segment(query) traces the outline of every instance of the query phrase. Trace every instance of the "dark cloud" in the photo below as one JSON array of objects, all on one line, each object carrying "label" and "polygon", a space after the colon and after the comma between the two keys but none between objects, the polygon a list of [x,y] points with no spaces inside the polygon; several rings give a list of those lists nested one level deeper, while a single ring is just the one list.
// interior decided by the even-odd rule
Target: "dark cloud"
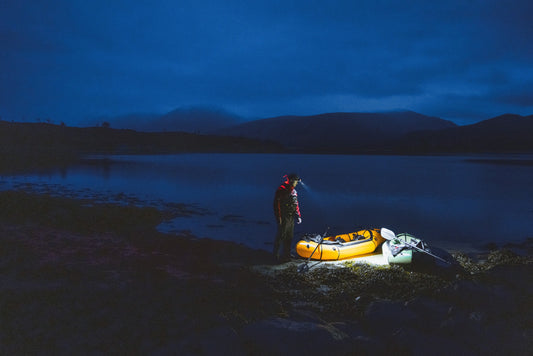
[{"label": "dark cloud", "polygon": [[495,116],[503,110],[530,115],[533,111],[528,83],[533,82],[533,27],[529,18],[533,8],[529,1],[502,2],[497,0],[449,1],[320,1],[316,0],[278,1],[195,0],[154,2],[146,0],[87,1],[75,0],[24,1],[4,0],[0,6],[0,35],[3,51],[0,57],[0,116],[19,120],[46,116],[75,123],[87,117],[145,112],[163,113],[182,106],[203,105],[222,107],[239,115],[254,117],[339,111],[376,111],[400,108],[467,122]]}]

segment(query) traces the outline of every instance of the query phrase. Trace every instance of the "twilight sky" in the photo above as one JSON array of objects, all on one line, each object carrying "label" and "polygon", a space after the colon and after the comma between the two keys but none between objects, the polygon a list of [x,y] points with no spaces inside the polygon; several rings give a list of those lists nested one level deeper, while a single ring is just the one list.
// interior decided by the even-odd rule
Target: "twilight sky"
[{"label": "twilight sky", "polygon": [[533,115],[533,1],[527,0],[163,0],[0,0],[0,117],[5,120],[34,121],[38,118],[75,125],[94,117],[146,113],[162,114],[179,107],[200,106],[218,107],[247,118],[262,118],[287,114],[304,115],[343,111],[361,112],[406,109],[451,120],[461,124],[471,123],[506,113]]}]

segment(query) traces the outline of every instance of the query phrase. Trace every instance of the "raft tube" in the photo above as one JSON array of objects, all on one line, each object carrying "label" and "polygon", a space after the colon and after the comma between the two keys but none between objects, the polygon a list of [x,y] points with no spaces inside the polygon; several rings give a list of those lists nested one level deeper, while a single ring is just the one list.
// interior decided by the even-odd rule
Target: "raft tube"
[{"label": "raft tube", "polygon": [[379,229],[367,229],[345,234],[329,236],[322,239],[320,235],[309,235],[305,237],[296,244],[296,252],[300,257],[323,261],[332,261],[348,259],[373,253],[385,240],[381,235]]},{"label": "raft tube", "polygon": [[389,264],[411,264],[413,260],[413,250],[409,248],[405,248],[404,242],[416,244],[420,243],[421,240],[416,238],[412,235],[405,233],[396,235],[395,239],[385,242],[382,247],[383,256],[387,260]]}]

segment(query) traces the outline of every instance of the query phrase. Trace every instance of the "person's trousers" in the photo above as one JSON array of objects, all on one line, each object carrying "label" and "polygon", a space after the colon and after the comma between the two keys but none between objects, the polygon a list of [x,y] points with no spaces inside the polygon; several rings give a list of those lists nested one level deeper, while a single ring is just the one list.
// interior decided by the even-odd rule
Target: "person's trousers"
[{"label": "person's trousers", "polygon": [[274,244],[274,248],[273,253],[275,258],[279,260],[288,259],[290,258],[290,253],[291,245],[294,233],[294,220],[293,216],[288,218],[281,218],[281,224],[278,224],[278,228]]}]

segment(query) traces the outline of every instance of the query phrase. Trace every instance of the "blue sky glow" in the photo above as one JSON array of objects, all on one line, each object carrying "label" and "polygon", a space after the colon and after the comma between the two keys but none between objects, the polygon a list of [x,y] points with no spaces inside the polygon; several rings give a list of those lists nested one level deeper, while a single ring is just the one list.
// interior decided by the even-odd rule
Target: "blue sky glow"
[{"label": "blue sky glow", "polygon": [[4,0],[0,5],[0,117],[7,120],[32,121],[39,118],[76,125],[92,117],[122,115],[134,113],[164,113],[180,107],[199,106],[218,107],[250,119],[290,114],[303,115],[342,111],[384,111],[398,109],[411,110],[464,124],[490,118],[504,113],[533,114],[533,4],[525,0],[449,0],[445,1],[399,0],[299,0],[287,1],[265,0],[252,1],[232,0],[128,0],[48,0]]}]

